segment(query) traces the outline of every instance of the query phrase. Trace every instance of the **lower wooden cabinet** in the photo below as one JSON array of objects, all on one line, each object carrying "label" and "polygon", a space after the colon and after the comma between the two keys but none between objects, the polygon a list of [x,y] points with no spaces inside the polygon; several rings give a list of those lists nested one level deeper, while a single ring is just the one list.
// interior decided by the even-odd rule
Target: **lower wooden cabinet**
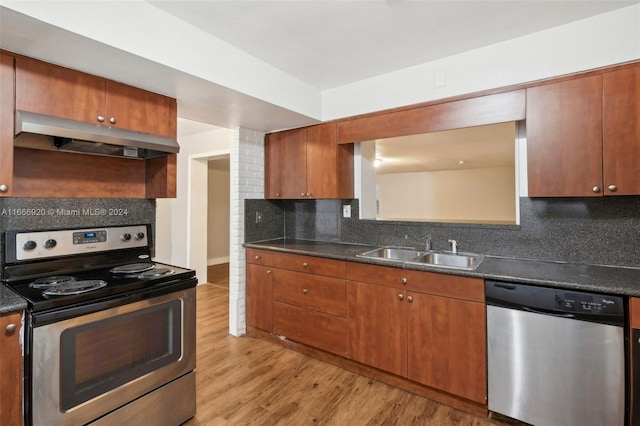
[{"label": "lower wooden cabinet", "polygon": [[407,292],[408,368],[408,378],[431,387],[484,404],[486,400],[486,337],[485,304],[481,303],[413,292]]},{"label": "lower wooden cabinet", "polygon": [[351,358],[362,363],[405,377],[407,373],[407,346],[406,305],[403,292],[399,289],[353,281],[348,281],[348,319],[349,353]]},{"label": "lower wooden cabinet", "polygon": [[22,313],[13,313],[0,316],[0,425],[15,426],[22,425],[22,396],[23,364],[22,353],[20,343],[21,317]]},{"label": "lower wooden cabinet", "polygon": [[[324,259],[257,250],[247,250],[247,325],[252,326],[357,362],[402,378],[408,383],[418,384],[486,407],[486,321],[483,279]],[[312,265],[316,265],[314,274],[307,272]]]},{"label": "lower wooden cabinet", "polygon": [[347,355],[347,330],[346,320],[347,308],[346,297],[345,262],[314,257],[284,254],[258,250],[247,250],[247,284],[246,321],[247,325],[283,336],[290,340],[302,343],[342,356]]},{"label": "lower wooden cabinet", "polygon": [[349,309],[348,322],[350,355],[353,359],[436,389],[483,404],[486,404],[486,325],[484,301],[484,282],[480,279],[405,270],[394,268],[359,264],[348,264],[348,277],[362,279],[369,276],[374,283],[348,281],[348,295]]},{"label": "lower wooden cabinet", "polygon": [[248,263],[246,273],[246,325],[272,332],[273,326],[273,310],[272,306],[273,292],[272,270],[268,267],[255,264]]}]

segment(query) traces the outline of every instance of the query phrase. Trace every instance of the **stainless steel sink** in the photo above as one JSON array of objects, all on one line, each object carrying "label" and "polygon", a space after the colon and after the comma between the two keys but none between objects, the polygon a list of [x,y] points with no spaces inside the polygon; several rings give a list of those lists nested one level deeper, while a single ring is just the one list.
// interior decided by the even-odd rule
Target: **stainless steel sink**
[{"label": "stainless steel sink", "polygon": [[404,248],[382,247],[357,255],[359,257],[364,257],[383,260],[398,261],[406,261],[413,260],[420,257],[426,253],[422,252],[415,249],[408,248]]},{"label": "stainless steel sink", "polygon": [[482,260],[483,260],[484,256],[476,254],[466,253],[433,252],[432,252],[429,252],[410,261],[412,263],[425,264],[452,268],[471,269],[475,269]]},{"label": "stainless steel sink", "polygon": [[427,251],[420,251],[416,249],[408,248],[382,247],[359,254],[356,256],[373,259],[410,263],[450,268],[472,270],[476,268],[484,258],[484,255],[469,253],[457,253],[431,250]]}]

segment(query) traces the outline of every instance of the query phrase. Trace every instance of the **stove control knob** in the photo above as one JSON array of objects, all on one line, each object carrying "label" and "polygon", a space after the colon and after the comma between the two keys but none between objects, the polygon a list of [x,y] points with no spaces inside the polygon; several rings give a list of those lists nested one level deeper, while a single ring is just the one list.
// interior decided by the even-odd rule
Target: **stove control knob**
[{"label": "stove control knob", "polygon": [[123,241],[127,241],[131,240],[131,234],[129,233],[125,233],[121,235],[121,240]]},{"label": "stove control knob", "polygon": [[144,239],[145,235],[143,232],[139,232],[135,234],[135,238],[136,240],[140,240]]},{"label": "stove control knob", "polygon": [[37,247],[37,243],[35,241],[31,240],[27,241],[23,244],[23,249],[29,251],[27,250],[32,250],[36,248]]},{"label": "stove control knob", "polygon": [[44,242],[44,247],[47,248],[53,248],[57,245],[57,241],[54,239],[49,239]]}]

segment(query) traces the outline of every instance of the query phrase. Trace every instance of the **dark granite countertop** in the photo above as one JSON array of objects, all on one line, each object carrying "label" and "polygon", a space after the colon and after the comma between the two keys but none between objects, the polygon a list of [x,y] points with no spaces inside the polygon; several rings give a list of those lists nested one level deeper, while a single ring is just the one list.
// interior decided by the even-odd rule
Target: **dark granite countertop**
[{"label": "dark granite countertop", "polygon": [[0,284],[0,314],[5,314],[14,312],[18,312],[26,309],[27,305],[26,300],[21,297],[4,285]]},{"label": "dark granite countertop", "polygon": [[323,242],[303,240],[276,239],[266,241],[246,243],[244,247],[271,250],[295,254],[299,254],[397,267],[401,268],[436,272],[498,280],[601,293],[640,297],[640,268],[634,268],[541,261],[487,256],[474,271],[378,260],[356,257],[356,255],[375,248],[376,246],[342,243]]}]

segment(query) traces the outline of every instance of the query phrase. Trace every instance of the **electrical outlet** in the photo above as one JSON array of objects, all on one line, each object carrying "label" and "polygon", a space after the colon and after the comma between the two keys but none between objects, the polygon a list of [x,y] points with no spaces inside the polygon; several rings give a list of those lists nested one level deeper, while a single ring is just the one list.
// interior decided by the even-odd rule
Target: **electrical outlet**
[{"label": "electrical outlet", "polygon": [[349,205],[343,205],[343,217],[346,218],[350,218],[351,216],[351,206]]},{"label": "electrical outlet", "polygon": [[262,222],[262,216],[261,212],[256,212],[255,223],[257,224]]}]

